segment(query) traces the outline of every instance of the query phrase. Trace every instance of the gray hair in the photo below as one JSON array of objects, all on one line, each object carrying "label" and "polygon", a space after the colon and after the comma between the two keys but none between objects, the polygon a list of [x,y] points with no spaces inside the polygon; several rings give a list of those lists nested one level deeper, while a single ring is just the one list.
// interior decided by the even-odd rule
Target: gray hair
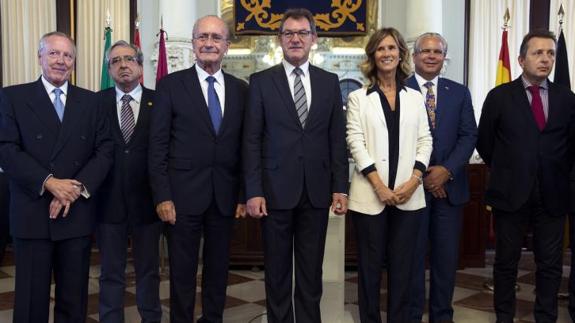
[{"label": "gray hair", "polygon": [[110,66],[110,58],[109,56],[112,50],[117,47],[122,47],[129,48],[133,49],[136,53],[136,60],[138,64],[138,65],[142,66],[143,64],[143,54],[140,48],[123,40],[120,40],[116,42],[105,52],[105,58],[107,63],[108,69]]},{"label": "gray hair", "polygon": [[415,40],[414,47],[414,53],[419,53],[421,48],[420,49],[421,43],[422,41],[427,38],[434,38],[439,39],[443,46],[443,55],[445,56],[447,53],[448,46],[447,42],[444,37],[440,34],[435,32],[427,32],[422,34]]},{"label": "gray hair", "polygon": [[46,46],[46,40],[51,37],[55,36],[62,37],[68,39],[72,46],[73,50],[74,58],[76,55],[76,47],[73,39],[65,33],[57,31],[55,31],[44,34],[40,39],[39,41],[38,52],[39,57],[44,50],[45,50]]},{"label": "gray hair", "polygon": [[192,35],[193,39],[194,38],[199,24],[202,20],[211,17],[216,18],[222,22],[224,26],[226,35],[225,36],[226,39],[229,39],[230,35],[230,31],[228,27],[228,26],[223,19],[215,15],[206,15],[196,20],[196,21],[193,26]]}]

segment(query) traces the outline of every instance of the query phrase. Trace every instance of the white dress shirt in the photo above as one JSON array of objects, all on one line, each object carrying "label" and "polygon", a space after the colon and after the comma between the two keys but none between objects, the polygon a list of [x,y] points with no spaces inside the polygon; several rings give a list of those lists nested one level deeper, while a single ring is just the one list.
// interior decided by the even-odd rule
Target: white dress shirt
[{"label": "white dress shirt", "polygon": [[[305,63],[299,66],[303,73],[300,77],[305,91],[308,110],[309,111],[311,106],[312,98],[311,87],[311,83],[309,73],[309,61],[306,61]],[[294,86],[296,75],[294,71],[296,67],[291,64],[284,59],[282,62],[288,80],[290,91],[293,99],[294,97]]]},{"label": "white dress shirt", "polygon": [[197,64],[195,64],[195,69],[196,67],[197,74],[204,98],[207,106],[208,104],[208,88],[209,84],[206,79],[208,76],[213,76],[216,80],[214,83],[214,87],[219,100],[222,113],[222,117],[224,116],[225,98],[225,89],[224,76],[221,69],[217,71],[212,75],[211,75],[204,70]]},{"label": "white dress shirt", "polygon": [[130,95],[133,99],[129,103],[133,113],[134,119],[134,124],[137,124],[140,108],[141,99],[143,90],[139,83],[131,92],[125,93],[117,87],[115,87],[116,94],[116,98],[117,114],[120,127],[121,127],[121,111],[123,102],[122,101],[122,97],[126,94]]}]

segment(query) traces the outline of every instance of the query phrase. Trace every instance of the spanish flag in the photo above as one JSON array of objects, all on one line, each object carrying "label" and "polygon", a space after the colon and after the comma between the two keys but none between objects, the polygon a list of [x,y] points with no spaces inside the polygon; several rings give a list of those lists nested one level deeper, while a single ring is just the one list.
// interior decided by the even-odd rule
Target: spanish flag
[{"label": "spanish flag", "polygon": [[511,78],[509,54],[508,43],[507,38],[508,32],[505,28],[502,35],[502,43],[500,51],[496,75],[496,86],[505,83],[510,82]]}]

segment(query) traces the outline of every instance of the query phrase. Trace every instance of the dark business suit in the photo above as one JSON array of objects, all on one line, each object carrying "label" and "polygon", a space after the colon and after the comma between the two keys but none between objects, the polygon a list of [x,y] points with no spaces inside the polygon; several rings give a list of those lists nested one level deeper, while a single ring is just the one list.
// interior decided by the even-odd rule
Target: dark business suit
[{"label": "dark business suit", "polygon": [[527,225],[532,224],[534,233],[534,253],[537,266],[536,277],[536,289],[535,320],[543,322],[554,322],[557,318],[557,294],[561,278],[563,228],[564,218],[569,209],[569,174],[573,160],[575,124],[575,95],[564,87],[548,82],[549,112],[545,128],[540,132],[537,127],[521,77],[512,82],[501,85],[491,90],[485,100],[479,125],[477,150],[490,169],[490,179],[484,201],[492,207],[495,222],[496,240],[496,257],[494,267],[494,278],[495,288],[494,301],[498,321],[511,322],[515,312],[515,285],[523,235]]},{"label": "dark business suit", "polygon": [[291,295],[292,291],[292,252],[295,253],[295,314],[297,322],[320,322],[319,304],[322,292],[322,265],[328,217],[328,209],[332,200],[332,193],[346,193],[348,189],[348,165],[346,151],[344,114],[337,76],[310,65],[309,69],[312,97],[305,128],[300,124],[284,67],[280,64],[251,76],[249,100],[244,128],[243,155],[244,174],[246,182],[246,199],[265,196],[268,213],[262,220],[268,322],[293,322]]},{"label": "dark business suit", "polygon": [[128,236],[131,236],[136,278],[136,302],[143,322],[160,322],[162,313],[159,295],[159,240],[162,224],[155,211],[148,175],[149,114],[153,106],[154,91],[143,88],[137,122],[130,140],[126,143],[122,135],[117,111],[116,88],[110,88],[98,93],[99,104],[108,117],[114,145],[114,165],[102,187],[99,195],[97,236],[101,257],[101,268],[99,302],[100,322],[124,322],[124,314],[125,268],[126,264]]},{"label": "dark business suit", "polygon": [[[113,144],[109,136],[107,123],[103,114],[99,112],[95,95],[91,92],[68,84],[68,90],[63,121],[59,121],[53,105],[42,82],[38,81],[5,88],[2,93],[0,136],[0,165],[10,178],[10,216],[11,234],[15,240],[16,254],[16,276],[14,322],[48,322],[51,274],[54,273],[56,302],[54,312],[56,322],[84,322],[86,314],[89,262],[91,239],[95,221],[94,198],[111,165]],[[40,197],[43,182],[50,173],[57,178],[78,179],[92,196],[88,199],[81,196],[72,204],[68,216],[49,220],[49,206],[54,196],[47,191]]]},{"label": "dark business suit", "polygon": [[170,200],[174,202],[176,211],[176,225],[168,225],[168,237],[170,260],[171,322],[192,322],[196,289],[196,275],[199,244],[202,233],[204,240],[202,282],[202,322],[221,322],[225,297],[229,256],[229,245],[234,216],[240,193],[240,157],[241,135],[245,97],[247,90],[245,82],[225,73],[225,104],[222,122],[218,134],[214,131],[195,66],[189,69],[170,74],[162,79],[157,88],[150,121],[150,139],[149,158],[150,176],[155,204]]},{"label": "dark business suit", "polygon": [[[430,279],[429,322],[452,321],[453,315],[452,301],[458,257],[463,205],[469,200],[469,185],[465,167],[474,149],[477,138],[477,128],[470,93],[466,87],[451,80],[439,77],[437,83],[435,128],[429,127],[433,137],[433,149],[429,166],[442,165],[451,173],[452,178],[443,185],[448,198],[434,198],[430,192],[426,191],[426,206],[421,217],[420,232],[417,236],[417,245],[415,255],[410,295],[410,318],[415,321],[421,321],[425,303],[425,262],[428,246],[430,250]],[[408,86],[426,95],[427,89],[421,89],[414,75],[407,80]]]},{"label": "dark business suit", "polygon": [[1,265],[5,254],[5,250],[9,240],[9,197],[8,182],[6,176],[3,172],[0,172],[0,265]]}]

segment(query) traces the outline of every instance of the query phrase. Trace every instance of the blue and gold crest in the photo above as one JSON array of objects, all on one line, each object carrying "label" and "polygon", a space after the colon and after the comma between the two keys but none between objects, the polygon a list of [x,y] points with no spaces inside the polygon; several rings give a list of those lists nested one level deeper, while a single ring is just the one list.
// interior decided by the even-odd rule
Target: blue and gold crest
[{"label": "blue and gold crest", "polygon": [[234,0],[235,35],[248,35],[277,34],[283,14],[287,9],[300,7],[310,10],[314,16],[319,36],[353,36],[364,35],[367,33],[366,10],[366,4],[367,0],[317,0],[313,1],[305,0]]}]

